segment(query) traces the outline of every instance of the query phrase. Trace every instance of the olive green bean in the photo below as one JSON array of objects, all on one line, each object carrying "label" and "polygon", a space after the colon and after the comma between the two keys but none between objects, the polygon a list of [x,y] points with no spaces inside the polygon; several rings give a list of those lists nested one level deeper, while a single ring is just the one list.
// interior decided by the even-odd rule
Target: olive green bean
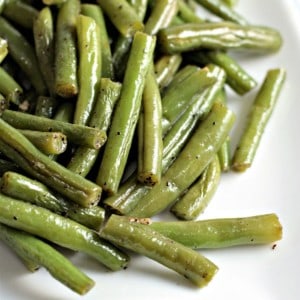
[{"label": "olive green bean", "polygon": [[9,74],[1,67],[0,68],[0,93],[5,97],[7,101],[11,101],[12,103],[19,104],[23,93],[23,88],[17,83],[13,77]]},{"label": "olive green bean", "polygon": [[7,42],[4,38],[3,40],[0,36],[0,63],[2,62],[8,53],[8,47]]},{"label": "olive green bean", "polygon": [[35,112],[34,114],[38,116],[49,118],[51,118],[54,116],[54,112],[58,104],[58,99],[53,97],[43,96],[39,96],[36,103]]},{"label": "olive green bean", "polygon": [[76,22],[80,9],[80,4],[79,0],[67,0],[59,9],[56,25],[55,46],[55,92],[60,96],[66,98],[70,98],[78,94],[77,64],[76,29]]},{"label": "olive green bean", "polygon": [[[109,127],[114,107],[116,103],[119,98],[121,89],[121,84],[116,82],[111,81],[109,78],[101,78],[100,83],[100,90],[97,101],[93,110],[91,116],[89,123],[90,127],[98,128],[106,132]],[[99,149],[92,149],[87,147],[81,146],[76,149],[67,167],[71,171],[80,175],[84,177],[88,174],[95,162],[97,158],[99,153]]]},{"label": "olive green bean", "polygon": [[[165,173],[178,155],[193,131],[199,119],[204,118],[204,117],[212,107],[215,97],[223,86],[225,81],[225,72],[218,67],[211,68],[211,76],[216,78],[216,82],[209,87],[208,87],[199,95],[198,99],[193,102],[165,136],[163,142],[164,147],[163,150],[162,169],[162,173]],[[148,187],[138,184],[134,175],[126,183],[121,186],[118,192],[115,196],[108,197],[104,202],[107,207],[119,214],[127,215],[135,207],[142,197],[146,195],[150,190]]]},{"label": "olive green bean", "polygon": [[155,37],[153,37],[141,32],[137,32],[134,37],[126,70],[120,97],[116,107],[111,126],[103,157],[96,181],[102,188],[110,194],[114,194],[117,192],[125,167],[133,137],[139,114],[146,75],[153,58],[153,53],[155,45]]},{"label": "olive green bean", "polygon": [[143,111],[140,116],[138,124],[138,142],[139,146],[138,159],[138,173],[137,178],[140,182],[150,186],[154,185],[160,181],[162,169],[162,151],[163,147],[162,136],[162,108],[160,92],[154,73],[154,69],[152,66],[148,72],[144,89],[142,104]]},{"label": "olive green bean", "polygon": [[105,132],[99,129],[86,126],[69,123],[61,121],[54,120],[43,117],[35,116],[20,112],[9,110],[5,110],[2,115],[2,118],[8,123],[14,127],[20,129],[24,129],[40,131],[51,132],[61,132],[67,136],[68,141],[79,145],[83,145],[91,148],[98,149],[104,144],[106,140],[106,136]]},{"label": "olive green bean", "polygon": [[5,0],[5,5],[3,10],[2,15],[8,19],[20,25],[25,28],[32,29],[33,23],[38,14],[38,10],[36,9],[32,6],[27,4],[20,0]]},{"label": "olive green bean", "polygon": [[199,253],[176,242],[160,234],[147,225],[138,224],[134,218],[130,219],[116,215],[112,215],[100,233],[101,236],[116,244],[125,248],[146,256],[177,272],[193,282],[195,284],[200,287],[205,286],[214,276],[218,269],[212,262]]},{"label": "olive green bean", "polygon": [[222,2],[230,7],[233,7],[237,4],[238,0],[221,0],[221,2]]},{"label": "olive green bean", "polygon": [[264,215],[260,215],[240,218],[226,218],[191,221],[154,222],[150,225],[153,229],[170,238],[184,245],[195,249],[206,248],[219,248],[243,245],[251,245],[271,243],[281,239],[282,235],[282,226],[275,214],[268,214]]},{"label": "olive green bean", "polygon": [[41,240],[29,234],[22,231],[16,230],[7,226],[0,224],[0,238],[4,241],[20,256],[37,264],[45,267],[53,277],[80,295],[84,295],[94,286],[95,282],[82,272],[65,257],[52,247]]},{"label": "olive green bean", "polygon": [[20,32],[15,29],[10,23],[0,16],[0,37],[4,38],[7,40],[9,47],[9,54],[20,67],[27,76],[39,95],[43,95],[45,93],[46,89],[45,85],[43,81],[42,77],[33,48]]},{"label": "olive green bean", "polygon": [[177,218],[185,220],[193,220],[197,218],[204,210],[208,204],[211,200],[215,192],[220,181],[220,177],[221,173],[219,161],[216,154],[214,158],[208,165],[197,180],[171,208],[171,211]]},{"label": "olive green bean", "polygon": [[101,76],[105,78],[109,78],[113,79],[114,75],[112,57],[109,38],[107,31],[105,22],[102,10],[100,6],[95,4],[88,4],[84,3],[86,4],[81,4],[81,13],[94,19],[96,22],[99,28],[100,32],[100,39],[101,59],[102,63],[101,64]]},{"label": "olive green bean", "polygon": [[42,2],[46,5],[55,5],[60,6],[69,0],[42,0]]},{"label": "olive green bean", "polygon": [[219,0],[196,0],[199,4],[214,14],[220,17],[225,20],[233,22],[241,25],[245,25],[248,24],[247,20],[227,5],[223,3]]},{"label": "olive green bean", "polygon": [[176,201],[176,200],[200,175],[211,161],[228,134],[233,124],[234,118],[233,113],[224,106],[216,102],[207,117],[197,129],[177,158],[161,179],[160,183],[156,185],[142,198],[134,209],[130,213],[131,216],[142,217],[150,217],[164,210],[168,206]]},{"label": "olive green bean", "polygon": [[253,89],[257,84],[254,78],[245,71],[235,59],[228,55],[224,52],[220,51],[211,51],[203,52],[198,51],[189,56],[189,59],[198,63],[205,63],[203,64],[211,63],[215,64],[221,67],[226,71],[227,77],[226,81],[231,88],[239,94],[242,95]]},{"label": "olive green bean", "polygon": [[256,26],[250,25],[244,26],[229,22],[216,22],[212,23],[191,23],[169,27],[161,30],[158,35],[158,40],[161,49],[164,53],[173,54],[187,51],[196,50],[203,48],[208,49],[221,49],[244,50],[266,53],[270,53],[278,51],[282,44],[282,39],[280,33],[276,30],[272,28],[264,26]]},{"label": "olive green bean", "polygon": [[41,72],[44,80],[48,88],[50,95],[54,96],[54,30],[53,19],[51,11],[49,7],[44,7],[38,14],[33,23],[33,28],[35,49]]},{"label": "olive green bean", "polygon": [[267,72],[263,83],[258,93],[255,98],[252,108],[248,117],[248,123],[247,123],[234,154],[232,165],[233,170],[238,171],[244,171],[252,165],[256,152],[261,140],[264,131],[272,113],[280,93],[286,77],[286,71],[283,69],[272,69]]},{"label": "olive green bean", "polygon": [[182,56],[180,55],[163,55],[156,61],[154,67],[157,83],[158,83],[161,90],[165,88],[170,82],[178,70],[182,61]]},{"label": "olive green bean", "polygon": [[83,208],[65,199],[59,195],[55,195],[47,186],[38,181],[34,180],[15,172],[9,171],[2,175],[1,184],[1,192],[7,196],[25,201],[43,207],[63,216],[71,219],[87,227],[98,231],[103,223],[105,215],[104,209],[98,206],[95,206],[87,208]]},{"label": "olive green bean", "polygon": [[85,125],[87,124],[91,114],[99,88],[99,83],[101,76],[101,60],[100,37],[100,33],[99,28],[94,19],[80,14],[77,19],[77,25],[76,23],[79,55],[78,82],[80,87],[75,109],[73,122],[76,124]]},{"label": "olive green bean", "polygon": [[168,26],[169,26],[173,18],[177,13],[178,11],[178,7],[177,0],[159,0],[161,1],[156,1],[151,9],[151,13],[145,24],[145,26],[144,31],[148,34],[152,35],[156,35],[159,30]]},{"label": "olive green bean", "polygon": [[138,31],[143,31],[144,27],[142,22],[132,6],[125,0],[113,0],[109,1],[103,0],[97,0],[97,1],[103,10],[108,16],[111,21],[121,34],[125,36],[133,36]]},{"label": "olive green bean", "polygon": [[9,100],[7,100],[0,92],[0,113],[1,115],[3,111],[8,108],[9,104]]},{"label": "olive green bean", "polygon": [[204,22],[190,6],[185,1],[181,0],[177,0],[179,8],[178,15],[185,23],[202,23]]},{"label": "olive green bean", "polygon": [[65,135],[60,132],[47,132],[28,130],[19,130],[26,138],[30,140],[32,144],[36,146],[39,150],[45,154],[50,154],[48,155],[55,154],[60,154],[64,152],[66,150],[67,146],[67,139],[66,135]]},{"label": "olive green bean", "polygon": [[0,151],[4,153],[9,158],[16,163],[29,174],[30,174],[35,178],[46,184],[69,199],[84,207],[88,207],[92,205],[96,205],[100,198],[101,192],[101,188],[97,185],[68,170],[61,165],[51,160],[37,149],[17,130],[1,119],[0,120]]},{"label": "olive green bean", "polygon": [[93,257],[108,268],[112,270],[119,270],[126,267],[128,261],[128,256],[108,243],[102,240],[96,232],[76,222],[62,216],[56,214],[46,209],[5,196],[0,193],[0,222],[11,227],[25,231],[59,245],[76,251],[80,251]]}]

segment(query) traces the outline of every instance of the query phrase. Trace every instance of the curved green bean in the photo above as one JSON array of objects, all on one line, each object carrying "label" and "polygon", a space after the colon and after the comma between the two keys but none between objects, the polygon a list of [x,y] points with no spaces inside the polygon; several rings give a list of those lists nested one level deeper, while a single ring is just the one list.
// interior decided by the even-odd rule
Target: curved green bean
[{"label": "curved green bean", "polygon": [[69,260],[52,247],[41,240],[33,236],[22,231],[16,230],[0,223],[0,238],[4,241],[21,257],[34,264],[35,266],[40,265],[45,267],[53,277],[80,295],[84,295],[94,286],[95,282],[71,263]]},{"label": "curved green bean", "polygon": [[212,198],[215,192],[220,181],[220,177],[221,173],[219,161],[216,154],[214,158],[208,165],[197,180],[171,208],[171,212],[180,219],[187,220],[192,220],[198,218],[199,214],[203,212]]},{"label": "curved green bean", "polygon": [[0,149],[2,153],[16,163],[23,169],[34,177],[73,201],[84,207],[88,207],[97,204],[100,198],[101,192],[101,188],[97,185],[68,170],[61,165],[51,160],[37,149],[16,129],[12,127],[2,119],[0,119]]},{"label": "curved green bean", "polygon": [[135,218],[130,219],[116,215],[112,215],[100,233],[101,236],[118,245],[146,256],[177,272],[193,282],[195,284],[200,287],[205,286],[214,276],[218,269],[212,262],[197,252],[171,240],[160,234],[147,225],[138,224],[135,220]]},{"label": "curved green bean", "polygon": [[56,26],[55,45],[55,92],[60,96],[66,98],[70,98],[78,94],[77,64],[76,29],[76,22],[80,9],[80,4],[79,0],[68,0],[60,6],[57,18]]},{"label": "curved green bean", "polygon": [[229,22],[215,22],[213,23],[191,23],[169,27],[161,30],[158,35],[158,41],[162,51],[169,54],[173,54],[187,51],[196,50],[203,48],[208,49],[230,49],[254,51],[258,51],[264,53],[270,53],[278,51],[282,44],[282,38],[279,32],[272,28],[261,26],[246,25],[244,26]]},{"label": "curved green bean", "polygon": [[146,34],[141,32],[137,32],[134,38],[124,79],[120,97],[115,110],[102,161],[96,181],[102,188],[110,194],[114,194],[117,192],[125,167],[133,137],[139,114],[146,75],[153,58],[153,53],[155,45],[155,38]]},{"label": "curved green bean", "polygon": [[0,37],[0,63],[2,62],[8,53],[8,48],[7,41],[4,39]]},{"label": "curved green bean", "polygon": [[237,147],[232,162],[232,168],[236,171],[244,171],[251,166],[253,161],[262,136],[276,103],[286,77],[286,73],[284,69],[272,69],[267,72],[263,83],[258,93],[255,98],[250,114],[248,118],[248,122]]},{"label": "curved green bean", "polygon": [[251,245],[271,243],[281,239],[282,235],[282,226],[275,214],[267,214],[265,215],[261,215],[239,218],[226,218],[202,220],[196,221],[154,222],[150,225],[153,229],[170,238],[184,245],[195,249],[206,248],[219,248],[243,245]]},{"label": "curved green bean", "polygon": [[129,214],[138,217],[150,217],[162,211],[168,206],[176,201],[176,200],[199,176],[213,158],[216,153],[228,134],[234,122],[234,117],[232,112],[219,103],[215,103],[211,111],[206,118],[197,129],[177,158],[161,179],[161,182],[155,186],[141,199],[137,205]]},{"label": "curved green bean", "polygon": [[29,43],[20,32],[15,29],[10,23],[0,16],[0,37],[4,38],[7,40],[9,48],[9,53],[16,63],[17,63],[27,76],[39,95],[44,95],[46,90],[39,67],[37,61],[34,50]]},{"label": "curved green bean", "polygon": [[15,172],[7,171],[9,172],[4,173],[1,180],[1,192],[10,197],[18,199],[43,207],[63,216],[71,219],[87,227],[98,231],[103,223],[105,216],[105,210],[99,206],[95,206],[87,208],[81,207],[71,202],[66,200],[59,195],[55,195],[52,190],[51,192],[47,186],[36,180],[31,179],[25,176]]},{"label": "curved green bean", "polygon": [[93,257],[101,263],[112,270],[116,270],[123,269],[128,264],[128,257],[122,252],[100,238],[98,234],[92,230],[74,221],[56,214],[46,209],[5,196],[0,194],[0,222],[14,228],[19,229],[45,239],[59,245],[76,251],[80,251]]}]

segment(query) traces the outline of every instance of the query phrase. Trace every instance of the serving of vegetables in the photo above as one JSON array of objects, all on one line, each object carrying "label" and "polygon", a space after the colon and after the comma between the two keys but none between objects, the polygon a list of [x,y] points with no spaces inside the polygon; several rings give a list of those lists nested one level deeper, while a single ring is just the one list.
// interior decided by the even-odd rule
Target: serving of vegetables
[{"label": "serving of vegetables", "polygon": [[[0,0],[0,239],[12,249],[31,273],[44,266],[54,278],[82,296],[96,284],[91,278],[77,267],[53,245],[64,247],[90,256],[112,271],[117,271],[128,267],[130,253],[134,252],[148,257],[177,272],[199,287],[207,285],[217,273],[218,266],[200,253],[201,249],[274,243],[282,238],[282,226],[276,214],[272,213],[255,216],[198,220],[213,197],[223,173],[231,170],[241,172],[251,167],[262,136],[280,94],[287,73],[281,66],[266,71],[264,81],[259,83],[242,67],[232,53],[236,52],[254,55],[273,55],[282,47],[282,36],[277,29],[253,24],[234,10],[235,1],[207,0],[106,0],[90,1],[68,0]],[[228,90],[242,96],[251,91],[259,86],[242,135],[236,148],[232,152],[231,139],[235,116],[227,104]],[[163,220],[163,214],[169,210],[174,217],[173,221]],[[200,8],[208,13],[201,16]]]}]

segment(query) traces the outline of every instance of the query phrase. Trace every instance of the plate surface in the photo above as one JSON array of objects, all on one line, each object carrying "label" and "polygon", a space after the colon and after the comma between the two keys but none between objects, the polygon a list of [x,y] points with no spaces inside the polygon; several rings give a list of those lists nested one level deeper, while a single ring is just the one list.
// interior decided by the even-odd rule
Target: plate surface
[{"label": "plate surface", "polygon": [[[299,27],[300,9],[300,2],[294,0],[284,1],[280,0],[266,1],[253,0],[249,1],[241,1],[236,9],[252,23],[272,26],[280,30],[284,38],[284,46],[278,54],[267,56],[255,56],[239,57],[241,64],[261,83],[267,70],[271,68],[282,67],[287,69],[287,80],[283,91],[265,132],[253,166],[244,174],[229,173],[224,175],[220,186],[215,196],[201,218],[248,216],[273,212],[278,214],[283,227],[283,238],[272,251],[272,245],[252,247],[238,247],[227,249],[201,251],[219,266],[220,270],[211,283],[203,289],[197,289],[179,275],[145,258],[134,256],[127,270],[115,273],[108,272],[94,261],[80,254],[70,255],[72,261],[89,274],[96,282],[96,287],[84,297],[77,296],[52,278],[43,270],[29,275],[24,267],[4,245],[0,244],[0,297],[7,300],[74,299],[90,300],[101,299],[170,299],[174,300],[190,299],[223,299],[264,300],[299,299],[300,287],[298,281],[300,277],[300,228],[299,224],[300,210],[299,192],[300,148],[299,128],[300,120],[300,59],[300,31]],[[229,104],[238,116],[234,133],[233,144],[238,139],[242,125],[256,91],[241,98],[232,94],[229,100]]]}]

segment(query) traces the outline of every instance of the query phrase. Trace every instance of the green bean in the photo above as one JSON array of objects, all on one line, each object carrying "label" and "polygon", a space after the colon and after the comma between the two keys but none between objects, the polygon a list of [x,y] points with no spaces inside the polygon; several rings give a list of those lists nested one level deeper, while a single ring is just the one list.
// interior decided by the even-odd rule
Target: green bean
[{"label": "green bean", "polygon": [[98,206],[95,206],[87,208],[83,208],[66,200],[59,195],[55,195],[47,186],[37,181],[15,172],[9,171],[2,175],[1,186],[1,192],[10,197],[22,200],[50,210],[56,213],[69,218],[87,227],[98,231],[104,220],[105,214],[104,209]]},{"label": "green bean", "polygon": [[222,3],[222,1],[218,0],[196,0],[200,5],[204,7],[211,12],[225,20],[229,21],[242,25],[247,25],[248,23],[246,19],[233,10],[227,5]]},{"label": "green bean", "polygon": [[235,59],[228,55],[224,52],[220,51],[215,51],[201,52],[199,51],[188,57],[193,61],[199,62],[203,62],[204,64],[211,63],[215,64],[221,67],[226,71],[227,77],[227,82],[230,87],[239,94],[242,95],[253,89],[257,84],[254,78],[246,72],[238,63]]},{"label": "green bean", "polygon": [[156,61],[154,66],[157,83],[159,84],[160,89],[164,89],[170,82],[175,74],[178,70],[182,61],[182,59],[181,55],[164,55],[161,57]]},{"label": "green bean", "polygon": [[165,93],[162,99],[162,115],[163,113],[162,124],[164,134],[176,121],[184,111],[189,104],[195,99],[197,94],[202,92],[206,87],[210,85],[216,80],[210,76],[210,72],[206,67],[195,72],[180,82],[177,86],[172,89],[168,89]]},{"label": "green bean", "polygon": [[9,53],[14,60],[20,67],[27,76],[39,95],[44,95],[46,88],[42,78],[41,74],[34,51],[32,47],[20,32],[15,29],[11,24],[2,17],[0,17],[0,37],[4,38],[7,40],[9,47]]},{"label": "green bean", "polygon": [[112,270],[118,270],[126,267],[129,258],[122,252],[118,250],[114,247],[101,239],[97,233],[78,223],[62,216],[56,214],[46,209],[5,196],[0,194],[0,222],[11,227],[22,230],[47,240],[56,244],[76,251],[80,251],[93,257],[101,263]]},{"label": "green bean", "polygon": [[244,50],[266,53],[270,53],[278,51],[282,44],[282,39],[280,33],[275,29],[263,26],[255,26],[251,25],[243,26],[238,24],[227,22],[217,22],[213,23],[204,23],[200,24],[192,23],[169,27],[161,30],[158,35],[158,39],[161,49],[164,53],[173,54],[193,50],[197,50],[202,48],[211,49],[229,49]]},{"label": "green bean", "polygon": [[144,26],[139,17],[132,6],[125,0],[113,0],[109,1],[101,0],[97,0],[97,1],[103,10],[108,16],[110,20],[122,35],[127,36],[133,36],[138,31],[143,31]]},{"label": "green bean", "polygon": [[6,242],[18,255],[45,267],[53,277],[80,295],[86,294],[95,284],[93,280],[91,279],[76,267],[65,257],[52,247],[34,236],[18,230],[16,230],[7,226],[0,224],[0,238]]},{"label": "green bean", "polygon": [[39,96],[36,103],[35,112],[34,114],[38,116],[49,118],[52,118],[54,114],[54,110],[55,110],[58,104],[58,99],[57,99],[53,97],[43,96]]},{"label": "green bean", "polygon": [[69,0],[42,0],[42,2],[46,5],[55,5],[60,6]]},{"label": "green bean", "polygon": [[139,114],[146,75],[153,58],[153,53],[155,45],[155,38],[146,34],[138,31],[135,35],[131,49],[129,59],[126,70],[120,97],[116,107],[104,153],[103,158],[96,181],[101,187],[110,194],[116,194],[122,176],[124,171]]},{"label": "green bean", "polygon": [[56,26],[55,47],[55,92],[60,96],[66,98],[70,98],[78,94],[77,70],[76,41],[76,22],[80,9],[80,4],[79,0],[67,0],[60,8],[58,13]]},{"label": "green bean", "polygon": [[219,161],[216,154],[214,158],[208,165],[197,180],[171,208],[171,211],[177,218],[185,220],[192,220],[197,218],[204,210],[208,204],[211,200],[215,192],[220,181],[220,177],[221,173]]},{"label": "green bean", "polygon": [[20,25],[25,28],[32,29],[33,23],[38,14],[38,11],[32,6],[27,4],[20,0],[5,0],[5,5],[2,13],[4,17]]},{"label": "green bean", "polygon": [[232,165],[233,170],[238,171],[244,171],[252,165],[257,149],[266,126],[272,113],[278,98],[284,82],[285,81],[286,73],[284,69],[273,69],[268,71],[261,87],[255,98],[251,111],[248,117],[248,122],[241,137],[238,145],[234,154]]},{"label": "green bean", "polygon": [[54,36],[53,19],[51,11],[49,7],[44,7],[38,14],[36,18],[33,23],[33,28],[35,49],[41,72],[44,80],[48,88],[50,95],[54,95]]},{"label": "green bean", "polygon": [[[163,142],[164,146],[163,150],[162,169],[162,173],[165,173],[178,155],[193,131],[199,119],[204,117],[210,109],[217,94],[223,86],[225,79],[225,74],[223,70],[217,67],[211,69],[212,74],[211,76],[216,78],[217,81],[211,87],[207,87],[199,96],[198,99],[193,102],[165,136]],[[127,215],[150,190],[147,186],[138,185],[134,175],[124,184],[120,188],[117,195],[109,197],[104,201],[105,205],[117,213]]]},{"label": "green bean", "polygon": [[78,82],[80,87],[75,109],[73,122],[76,124],[87,125],[98,91],[101,74],[101,60],[100,37],[99,27],[93,19],[87,16],[79,15],[77,19],[77,25],[76,23],[77,32],[79,55]]},{"label": "green bean", "polygon": [[12,127],[0,118],[0,151],[13,161],[17,163],[20,167],[37,179],[46,184],[69,199],[84,207],[89,207],[98,203],[101,193],[101,188],[95,184],[70,171],[59,164],[51,160],[37,149],[16,129]]},{"label": "green bean", "polygon": [[214,276],[218,269],[212,262],[197,252],[171,240],[160,234],[147,225],[138,224],[134,218],[130,219],[116,215],[112,215],[104,227],[100,234],[103,237],[120,246],[146,256],[177,272],[193,282],[195,284],[200,287],[205,286]]},{"label": "green bean", "polygon": [[8,47],[7,42],[4,38],[3,40],[0,36],[0,63],[2,62],[8,53]]},{"label": "green bean", "polygon": [[30,140],[32,144],[36,146],[39,150],[45,154],[60,154],[64,152],[66,150],[67,146],[67,137],[63,134],[60,132],[47,132],[28,130],[19,130],[26,138]]},{"label": "green bean", "polygon": [[161,29],[167,27],[171,22],[174,16],[177,14],[178,10],[177,0],[162,0],[158,1],[155,1],[155,2],[150,15],[145,24],[145,26],[144,30],[147,34],[154,35]]},{"label": "green bean", "polygon": [[[71,123],[73,118],[74,110],[74,104],[71,102],[62,102],[58,107],[54,116],[54,120],[63,122],[67,123]],[[70,137],[69,138],[70,140]]]},{"label": "green bean", "polygon": [[68,140],[74,144],[83,145],[91,148],[98,149],[105,143],[106,139],[106,135],[103,131],[96,128],[89,127],[50,119],[43,117],[35,116],[20,112],[9,110],[5,110],[2,115],[2,118],[7,122],[13,126],[19,129],[24,129],[49,132],[55,131],[56,132],[61,132],[66,135]]},{"label": "green bean", "polygon": [[274,214],[268,214],[239,218],[225,218],[204,220],[196,221],[154,222],[150,225],[153,229],[170,238],[188,247],[196,249],[203,248],[219,248],[243,245],[251,245],[271,243],[281,239],[282,235],[282,227],[276,215]]},{"label": "green bean", "polygon": [[110,78],[113,79],[114,77],[113,65],[112,60],[112,56],[109,39],[103,14],[103,13],[100,6],[95,4],[96,5],[90,4],[81,4],[81,13],[94,19],[96,22],[100,30],[100,39],[101,59],[102,63],[101,64],[101,73],[102,77],[106,78]]},{"label": "green bean", "polygon": [[[89,123],[90,127],[98,128],[106,132],[109,127],[114,107],[120,95],[121,87],[121,83],[114,82],[107,78],[101,78],[100,83],[100,90],[97,101],[93,110]],[[99,153],[99,149],[92,149],[87,147],[81,146],[76,149],[67,167],[71,171],[80,175],[84,177],[88,174],[95,162],[97,158]]]},{"label": "green bean", "polygon": [[221,2],[222,2],[230,7],[233,7],[237,4],[238,0],[221,0]]},{"label": "green bean", "polygon": [[189,5],[190,4],[185,3],[185,1],[181,0],[177,0],[178,2],[179,9],[178,16],[186,23],[202,23],[205,21],[201,19]]},{"label": "green bean", "polygon": [[134,209],[130,213],[131,216],[142,217],[150,217],[162,211],[176,200],[200,175],[213,158],[226,137],[233,124],[234,118],[232,112],[219,103],[215,103],[210,113],[197,129],[175,161],[163,176],[160,183],[155,186],[142,198]]},{"label": "green bean", "polygon": [[[124,74],[128,60],[130,47],[131,47],[133,38],[132,36],[125,36],[121,34],[118,38],[116,44],[113,55],[113,61],[114,71],[118,79],[122,78]],[[147,5],[148,0],[129,0],[128,2],[132,7],[136,13],[141,22],[142,22],[144,18],[146,13]]]},{"label": "green bean", "polygon": [[18,104],[20,103],[20,99],[23,93],[23,88],[15,81],[13,77],[8,74],[1,66],[0,68],[0,92],[7,100],[12,102],[13,103]]},{"label": "green bean", "polygon": [[162,109],[160,92],[154,73],[154,69],[152,66],[148,72],[146,79],[145,88],[144,88],[142,104],[143,108],[143,112],[141,113],[138,125],[139,152],[138,157],[138,172],[137,179],[144,184],[152,186],[159,182],[161,177],[162,159],[162,151],[163,147],[162,136],[162,124],[161,120],[162,116]]},{"label": "green bean", "polygon": [[0,161],[0,176],[2,176],[5,172],[9,171],[18,172],[20,171],[20,169],[14,162],[4,159],[1,158]]},{"label": "green bean", "polygon": [[9,104],[9,102],[0,92],[0,113],[1,115],[3,111],[8,108]]},{"label": "green bean", "polygon": [[4,8],[5,4],[5,1],[7,0],[0,0],[0,14],[1,14]]}]

